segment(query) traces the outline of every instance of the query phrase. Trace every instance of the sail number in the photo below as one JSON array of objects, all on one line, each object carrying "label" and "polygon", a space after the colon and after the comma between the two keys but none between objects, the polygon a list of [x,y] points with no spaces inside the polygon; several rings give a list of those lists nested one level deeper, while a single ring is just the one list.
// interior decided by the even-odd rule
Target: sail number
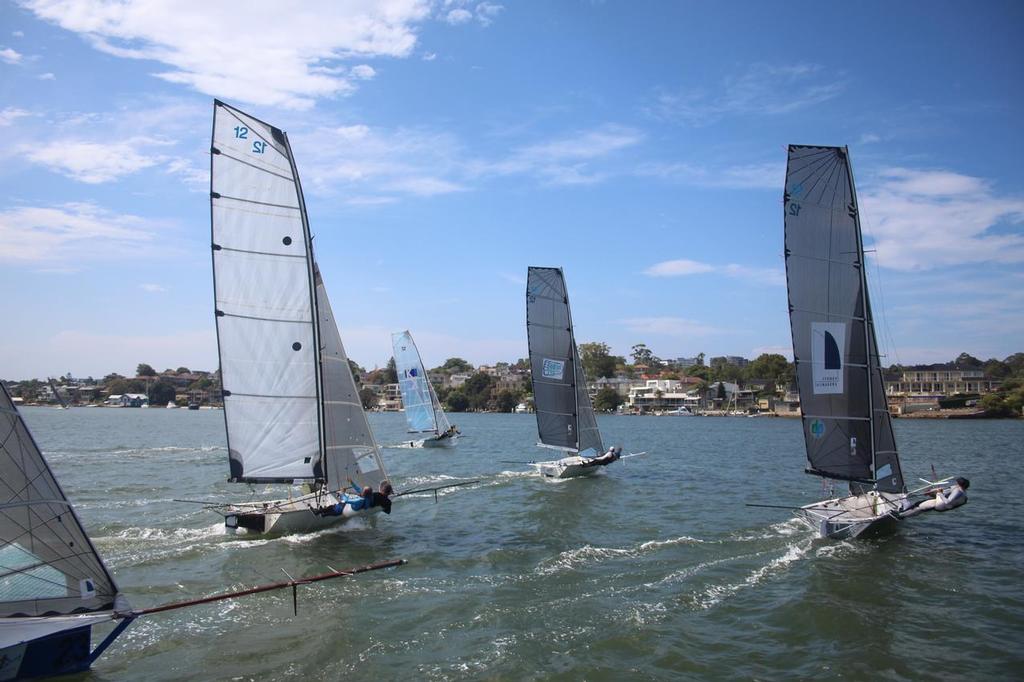
[{"label": "sail number", "polygon": [[791,203],[789,207],[789,214],[793,216],[798,216],[802,205]]},{"label": "sail number", "polygon": [[[257,140],[252,142],[251,152],[258,154],[264,154],[267,146],[266,141]],[[249,128],[245,126],[234,126],[235,139],[248,139]]]}]

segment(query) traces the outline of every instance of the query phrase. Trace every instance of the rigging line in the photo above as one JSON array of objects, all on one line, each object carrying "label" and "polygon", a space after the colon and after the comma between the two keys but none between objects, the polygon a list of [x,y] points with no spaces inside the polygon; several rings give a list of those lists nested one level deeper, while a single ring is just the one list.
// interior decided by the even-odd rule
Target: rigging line
[{"label": "rigging line", "polygon": [[[805,193],[807,197],[811,196],[817,187],[825,178],[826,172],[830,175],[835,165],[836,161],[834,154],[824,159],[822,159],[820,163],[816,163],[814,168],[808,172],[808,180],[812,177],[815,179],[811,186]],[[821,194],[821,200],[824,200],[824,191]]]},{"label": "rigging line", "polygon": [[[20,547],[16,541],[27,535],[30,536],[33,544],[41,545],[46,551],[58,557],[60,561],[66,561],[81,570],[92,570],[97,557],[90,543],[84,543],[89,552],[68,552],[72,543],[88,538],[80,524],[68,525],[62,524],[56,527],[51,524],[62,516],[70,514],[74,520],[70,505],[66,511],[59,513],[48,519],[42,517],[31,508],[28,509],[29,527],[25,528],[17,520],[6,515],[9,522],[21,529],[21,533],[9,539],[4,541],[4,546],[14,545]],[[55,547],[35,535],[35,531],[43,526],[62,544]],[[90,562],[82,561],[82,557],[90,557],[94,560]],[[34,515],[37,523],[31,523]]]},{"label": "rigging line", "polygon": [[827,168],[830,163],[834,162],[834,155],[830,152],[825,152],[820,158],[803,164],[798,168],[794,170],[794,174],[798,173],[802,173],[803,177],[798,179],[798,183],[802,184],[807,181],[812,177],[816,178],[811,187],[806,189],[803,196],[810,199],[812,191],[820,180],[823,173],[823,169]]},{"label": "rigging line", "polygon": [[839,265],[847,265],[856,270],[857,265],[858,265],[856,261],[841,260],[818,256],[816,256],[800,253],[790,250],[789,257],[793,257],[820,262]]}]

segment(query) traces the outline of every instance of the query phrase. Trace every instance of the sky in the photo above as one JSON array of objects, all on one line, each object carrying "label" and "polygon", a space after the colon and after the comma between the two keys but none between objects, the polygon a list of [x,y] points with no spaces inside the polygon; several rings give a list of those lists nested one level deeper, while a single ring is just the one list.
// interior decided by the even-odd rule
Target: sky
[{"label": "sky", "polygon": [[849,145],[859,195],[873,302],[885,364],[947,361],[964,351],[984,359],[1024,351],[1024,46],[1024,4],[1017,2],[654,2],[443,0],[330,1],[221,3],[191,0],[27,0],[0,4],[0,262],[0,378],[133,374],[136,365],[216,369],[209,217],[209,153],[213,98],[217,97],[289,132],[306,198],[316,253],[349,355],[368,369],[388,362],[391,331],[411,329],[428,367],[456,355],[479,365],[525,357],[525,276],[528,265],[564,267],[578,341],[601,341],[623,356],[641,341],[662,356],[791,354],[783,255],[782,192],[787,144]]}]

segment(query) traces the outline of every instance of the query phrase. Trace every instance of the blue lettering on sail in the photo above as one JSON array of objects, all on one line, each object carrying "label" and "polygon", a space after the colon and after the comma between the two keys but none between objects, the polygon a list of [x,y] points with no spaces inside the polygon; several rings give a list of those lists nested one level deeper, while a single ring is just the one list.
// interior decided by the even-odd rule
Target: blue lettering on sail
[{"label": "blue lettering on sail", "polygon": [[562,380],[564,376],[564,370],[565,362],[546,358],[543,358],[542,373],[543,378]]}]

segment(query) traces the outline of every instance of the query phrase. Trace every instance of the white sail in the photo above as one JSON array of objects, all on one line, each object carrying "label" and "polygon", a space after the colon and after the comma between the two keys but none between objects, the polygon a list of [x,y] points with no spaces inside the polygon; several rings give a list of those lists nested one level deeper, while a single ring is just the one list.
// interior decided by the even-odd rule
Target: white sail
[{"label": "white sail", "polygon": [[323,282],[318,268],[315,273],[317,305],[320,323],[322,351],[325,439],[325,455],[322,465],[318,464],[314,471],[317,477],[326,481],[329,488],[343,488],[349,478],[363,487],[369,485],[378,491],[381,484],[387,477],[378,447],[368,422]]},{"label": "white sail", "polygon": [[66,615],[105,612],[128,607],[114,580],[90,541],[80,521],[49,468],[5,388],[0,383],[0,618]]},{"label": "white sail", "polygon": [[320,460],[323,449],[320,402],[321,385],[310,238],[301,190],[287,138],[282,131],[215,100],[211,171],[211,216],[216,320],[232,481],[265,482],[315,479],[313,464]]}]

